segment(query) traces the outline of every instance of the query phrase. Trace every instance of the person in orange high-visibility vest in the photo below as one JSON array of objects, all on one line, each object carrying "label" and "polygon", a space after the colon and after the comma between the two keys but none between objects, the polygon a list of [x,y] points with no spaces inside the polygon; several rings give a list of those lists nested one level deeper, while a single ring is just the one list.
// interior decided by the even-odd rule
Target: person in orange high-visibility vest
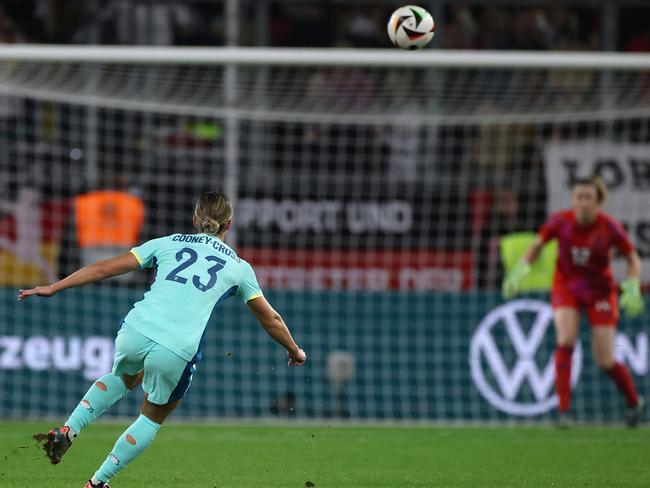
[{"label": "person in orange high-visibility vest", "polygon": [[127,251],[139,242],[140,231],[144,220],[144,205],[141,199],[137,196],[125,191],[115,190],[97,190],[77,196],[74,203],[75,217],[75,229],[83,265],[113,256],[119,253]]}]

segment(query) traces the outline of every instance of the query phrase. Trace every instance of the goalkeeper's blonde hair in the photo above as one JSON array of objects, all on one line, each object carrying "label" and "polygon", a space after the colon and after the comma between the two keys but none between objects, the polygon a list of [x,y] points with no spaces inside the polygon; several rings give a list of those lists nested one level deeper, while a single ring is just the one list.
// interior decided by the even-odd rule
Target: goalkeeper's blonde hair
[{"label": "goalkeeper's blonde hair", "polygon": [[216,236],[228,228],[233,213],[231,203],[227,195],[220,191],[210,191],[202,194],[198,199],[195,206],[196,227],[200,232]]},{"label": "goalkeeper's blonde hair", "polygon": [[594,175],[587,178],[581,178],[575,181],[573,187],[585,185],[586,186],[591,186],[595,188],[598,203],[601,205],[605,204],[608,198],[608,190],[606,184],[603,179],[599,176]]}]

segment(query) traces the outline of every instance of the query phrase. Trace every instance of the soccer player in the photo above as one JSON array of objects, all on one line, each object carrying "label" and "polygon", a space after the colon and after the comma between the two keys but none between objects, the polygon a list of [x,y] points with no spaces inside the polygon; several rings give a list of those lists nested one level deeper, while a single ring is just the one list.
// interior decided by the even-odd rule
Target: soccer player
[{"label": "soccer player", "polygon": [[18,299],[23,300],[33,295],[50,297],[63,290],[123,274],[141,268],[156,267],[156,277],[150,289],[126,316],[116,338],[113,371],[100,378],[93,384],[63,426],[37,436],[52,464],[57,464],[81,431],[141,382],[145,394],[140,417],[121,434],[107,458],[86,484],[84,488],[109,488],[107,482],[127,466],[150,445],[164,420],[178,405],[190,386],[197,364],[201,359],[207,323],[213,311],[229,297],[236,295],[245,302],[267,333],[288,350],[288,365],[304,365],[307,355],[296,344],[282,318],[264,298],[251,266],[223,242],[232,224],[232,208],[228,198],[223,192],[207,192],[198,199],[192,220],[199,234],[175,234],[151,240],[122,255],[88,265],[62,280],[49,285],[19,291]]},{"label": "soccer player", "polygon": [[559,398],[558,415],[558,426],[569,427],[571,360],[579,332],[581,309],[585,309],[591,328],[592,350],[595,361],[611,378],[625,398],[629,408],[625,420],[630,427],[636,425],[644,402],[638,395],[631,376],[626,366],[615,360],[614,344],[618,315],[618,295],[610,264],[612,247],[616,249],[627,260],[627,276],[621,284],[620,305],[631,318],[643,312],[644,304],[640,291],[640,279],[641,261],[621,224],[602,210],[607,197],[607,188],[598,176],[576,181],[572,191],[572,209],[554,213],[542,227],[535,243],[527,250],[522,259],[503,282],[503,296],[508,299],[515,295],[523,278],[529,273],[532,263],[538,256],[545,243],[554,238],[558,240],[559,253],[551,293],[557,344],[555,356],[556,391]]}]

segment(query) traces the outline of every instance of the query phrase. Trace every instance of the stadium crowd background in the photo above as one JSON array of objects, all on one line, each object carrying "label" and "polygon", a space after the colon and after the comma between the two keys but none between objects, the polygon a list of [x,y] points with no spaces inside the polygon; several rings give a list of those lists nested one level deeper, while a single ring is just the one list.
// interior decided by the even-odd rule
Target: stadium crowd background
[{"label": "stadium crowd background", "polygon": [[[263,167],[269,178],[245,183],[244,194],[272,194],[275,178],[289,171],[317,177],[317,182],[327,181],[331,174],[345,174],[352,188],[359,189],[370,173],[388,185],[401,181],[418,205],[428,198],[447,213],[434,219],[440,227],[411,233],[403,243],[392,243],[394,248],[410,247],[417,242],[432,242],[435,249],[472,250],[478,271],[473,285],[496,290],[502,277],[494,239],[513,231],[537,229],[545,217],[546,201],[539,137],[563,138],[563,132],[579,133],[588,127],[534,127],[526,124],[491,126],[445,126],[438,129],[436,157],[429,160],[399,149],[405,138],[424,137],[420,129],[393,138],[390,130],[378,126],[297,124],[274,121],[267,129],[273,137],[262,158],[242,152],[242,168]],[[203,147],[207,152],[188,163],[195,172],[207,171],[213,160],[210,149],[222,145],[220,125],[208,121],[209,138],[198,136],[204,120],[148,119],[156,128],[154,137],[143,129],[144,119],[140,114],[106,110],[99,117],[100,178],[91,182],[78,177],[86,155],[79,149],[86,139],[85,128],[72,123],[84,110],[70,105],[47,106],[3,97],[0,101],[0,119],[6,127],[1,136],[9,172],[2,185],[7,201],[17,200],[21,187],[35,185],[43,200],[72,197],[96,189],[129,190],[142,197],[149,212],[140,237],[144,239],[172,230],[178,223],[166,219],[164,202],[155,201],[163,186],[147,178],[138,161],[150,157],[158,158],[157,174],[184,164],[182,150]],[[434,47],[456,49],[582,50],[650,51],[649,8],[635,3],[540,2],[535,7],[449,1],[431,5],[440,31]],[[41,1],[0,2],[0,39],[6,43],[74,43],[219,46],[224,44],[224,2],[210,1],[127,2]],[[394,5],[383,2],[361,3],[348,8],[337,2],[240,2],[240,45],[335,47],[388,47],[384,23]],[[334,71],[320,70],[311,75],[309,96],[322,105],[328,86],[335,86],[337,101],[365,108],[379,102],[382,91],[389,90],[395,104],[406,104],[416,90],[423,99],[422,83],[395,76],[377,80],[360,71],[342,77]],[[577,110],[589,105],[597,81],[595,73],[584,73],[578,83],[560,78],[541,87],[536,79],[513,79],[514,92],[526,84],[535,95],[524,102],[532,107],[553,105]],[[473,96],[453,97],[455,80],[452,74],[443,82],[452,104],[467,103],[462,109],[499,113],[510,108],[488,100],[472,108]],[[79,246],[73,232],[66,232],[58,267],[61,274],[78,266]],[[461,87],[470,92],[497,86],[503,81],[499,76]],[[644,131],[634,122],[607,130],[624,131],[634,140],[644,138]],[[446,187],[441,201],[439,192],[427,191],[427,171],[435,171],[436,184]],[[22,161],[43,163],[43,175],[35,180]],[[68,171],[72,176],[61,184],[46,175]],[[650,95],[650,83],[639,84],[639,98]],[[243,234],[244,244],[258,244],[253,233]],[[448,215],[453,213],[463,225],[449,226]],[[592,124],[587,128],[592,134],[607,129]],[[373,240],[358,243],[358,249],[378,244]],[[194,193],[199,189],[191,185],[180,192]],[[403,167],[408,158],[414,161],[410,168]],[[326,197],[318,188],[312,195]]]},{"label": "stadium crowd background", "polygon": [[[650,13],[650,7],[639,1],[614,2],[556,1],[521,2],[522,6],[514,6],[515,2],[449,1],[425,2],[436,18],[440,39],[434,47],[454,49],[586,50],[650,51],[650,31],[647,20]],[[103,2],[40,0],[6,1],[0,2],[0,37],[3,43],[24,42],[72,44],[90,43],[207,46],[225,44],[224,2],[216,0],[166,1],[134,1],[114,0]],[[259,45],[305,47],[389,47],[385,33],[385,22],[395,5],[387,1],[361,2],[344,8],[345,2],[331,2],[266,1],[240,1],[242,11],[239,45]]]},{"label": "stadium crowd background", "polygon": [[[363,187],[363,181],[370,173],[385,181],[401,181],[410,186],[406,193],[426,199],[421,176],[434,168],[437,182],[446,186],[445,194],[459,193],[447,201],[437,201],[466,225],[449,227],[445,214],[436,219],[442,226],[433,232],[435,248],[474,249],[479,270],[475,284],[483,288],[497,289],[500,280],[493,238],[512,231],[536,228],[544,220],[546,195],[543,180],[543,163],[536,140],[541,137],[563,137],[562,129],[525,125],[440,127],[435,159],[414,161],[410,168],[403,167],[410,154],[395,149],[414,132],[391,138],[390,130],[375,126],[324,126],[275,122],[267,130],[274,135],[263,161],[251,161],[243,152],[241,164],[246,169],[261,163],[270,174],[265,183],[250,183],[247,193],[266,193],[273,185],[273,175],[304,172],[326,181],[332,171],[346,174],[355,188]],[[47,106],[4,98],[0,99],[0,117],[6,128],[0,136],[10,171],[3,183],[6,200],[16,200],[21,187],[35,184],[45,201],[50,197],[72,197],[90,190],[131,187],[151,211],[165,207],[154,199],[160,188],[144,182],[138,160],[158,148],[159,173],[183,163],[176,149],[220,146],[222,127],[212,126],[213,138],[195,137],[203,120],[178,121],[154,119],[155,137],[143,133],[141,115],[107,111],[99,119],[98,142],[106,170],[93,183],[75,177],[86,156],[79,150],[86,138],[84,127],[74,127],[71,121],[84,110],[67,105]],[[589,2],[541,2],[534,6],[514,6],[452,1],[431,5],[440,30],[435,48],[472,49],[597,50],[650,51],[649,7],[639,7],[637,3]],[[97,2],[32,0],[0,2],[0,39],[6,43],[75,43],[218,46],[224,43],[224,1],[121,1]],[[335,47],[388,47],[384,23],[394,5],[382,2],[363,3],[347,8],[336,2],[240,2],[240,45]],[[328,86],[335,86],[337,101],[366,108],[379,100],[382,90],[390,90],[394,104],[406,104],[415,91],[422,90],[422,83],[391,77],[379,81],[360,71],[342,77],[334,71],[320,70],[311,75],[309,96],[322,104]],[[535,96],[524,101],[532,107],[553,105],[576,110],[588,105],[596,82],[595,73],[584,73],[578,83],[560,78],[541,87],[535,79],[513,79],[517,91],[526,83]],[[61,185],[47,176],[33,182],[21,160],[43,161],[45,174],[69,171],[72,177]],[[141,237],[149,238],[178,224],[150,212]],[[77,264],[74,237],[69,237],[61,255],[60,272],[71,271]],[[473,103],[473,96],[453,97],[455,80],[452,74],[444,83],[451,103]],[[463,90],[484,90],[503,82],[500,77],[476,80],[475,87],[463,86]],[[510,108],[486,101],[470,109],[498,113]],[[209,151],[191,162],[193,172],[210,164]],[[645,133],[632,123],[620,128],[638,139]],[[642,82],[640,97],[650,95],[650,84]],[[409,243],[422,242],[423,235],[408,235]],[[347,163],[342,167],[336,166],[342,157]],[[585,128],[567,128],[578,133]]]},{"label": "stadium crowd background", "polygon": [[[5,336],[26,349],[1,379],[18,393],[0,405],[0,416],[38,415],[46,408],[31,392],[79,389],[89,377],[110,367],[112,336],[125,307],[140,296],[150,275],[66,294],[60,301],[38,302],[30,309],[15,308],[15,289],[67,274],[86,262],[165,234],[193,231],[189,217],[196,194],[223,185],[229,160],[237,163],[235,226],[238,253],[254,265],[262,286],[311,342],[314,365],[304,383],[276,369],[269,379],[244,358],[253,353],[274,368],[271,345],[258,342],[244,312],[228,304],[201,374],[210,380],[195,390],[185,415],[258,415],[295,412],[312,417],[335,415],[365,418],[504,419],[513,411],[491,409],[474,387],[467,360],[476,327],[490,311],[504,306],[500,288],[505,263],[499,247],[506,236],[536,231],[556,202],[552,193],[566,195],[573,174],[561,163],[579,150],[586,168],[605,154],[608,180],[617,184],[609,208],[617,218],[628,218],[642,259],[650,258],[650,227],[642,199],[650,181],[647,159],[628,165],[648,144],[650,77],[639,70],[476,69],[472,67],[424,69],[292,66],[269,69],[263,64],[238,69],[237,157],[227,155],[227,141],[233,141],[224,107],[223,65],[178,66],[78,63],[0,63],[0,179],[0,291],[5,300]],[[644,51],[650,47],[649,10],[643,2],[522,0],[519,8],[494,1],[427,2],[439,28],[430,49],[475,49]],[[220,46],[227,42],[225,1],[107,2],[0,1],[0,38],[6,43],[118,44]],[[277,2],[239,1],[238,44],[245,46],[389,47],[384,26],[395,2]],[[584,371],[578,410],[581,418],[616,419],[620,406],[595,367]],[[71,367],[55,355],[55,342],[65,340],[91,351]],[[627,324],[627,352],[643,351],[645,335],[630,334],[643,320]],[[32,361],[31,351],[52,336],[52,362]],[[532,389],[520,384],[520,400],[551,392],[548,381]],[[539,357],[551,355],[553,338],[549,332],[538,346]],[[550,257],[537,290],[548,290],[554,255]],[[634,373],[647,379],[647,361],[641,361]],[[106,229],[84,228],[84,224],[106,223]],[[128,221],[121,235],[109,230]],[[350,361],[351,352],[363,360]]]}]

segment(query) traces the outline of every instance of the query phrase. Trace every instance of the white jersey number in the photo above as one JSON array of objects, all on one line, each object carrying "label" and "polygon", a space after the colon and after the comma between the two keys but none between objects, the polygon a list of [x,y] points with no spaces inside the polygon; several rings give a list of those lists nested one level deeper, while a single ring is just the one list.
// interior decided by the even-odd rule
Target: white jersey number
[{"label": "white jersey number", "polygon": [[585,266],[588,264],[590,256],[590,249],[585,247],[580,247],[572,246],[571,251],[573,264],[576,266]]}]

